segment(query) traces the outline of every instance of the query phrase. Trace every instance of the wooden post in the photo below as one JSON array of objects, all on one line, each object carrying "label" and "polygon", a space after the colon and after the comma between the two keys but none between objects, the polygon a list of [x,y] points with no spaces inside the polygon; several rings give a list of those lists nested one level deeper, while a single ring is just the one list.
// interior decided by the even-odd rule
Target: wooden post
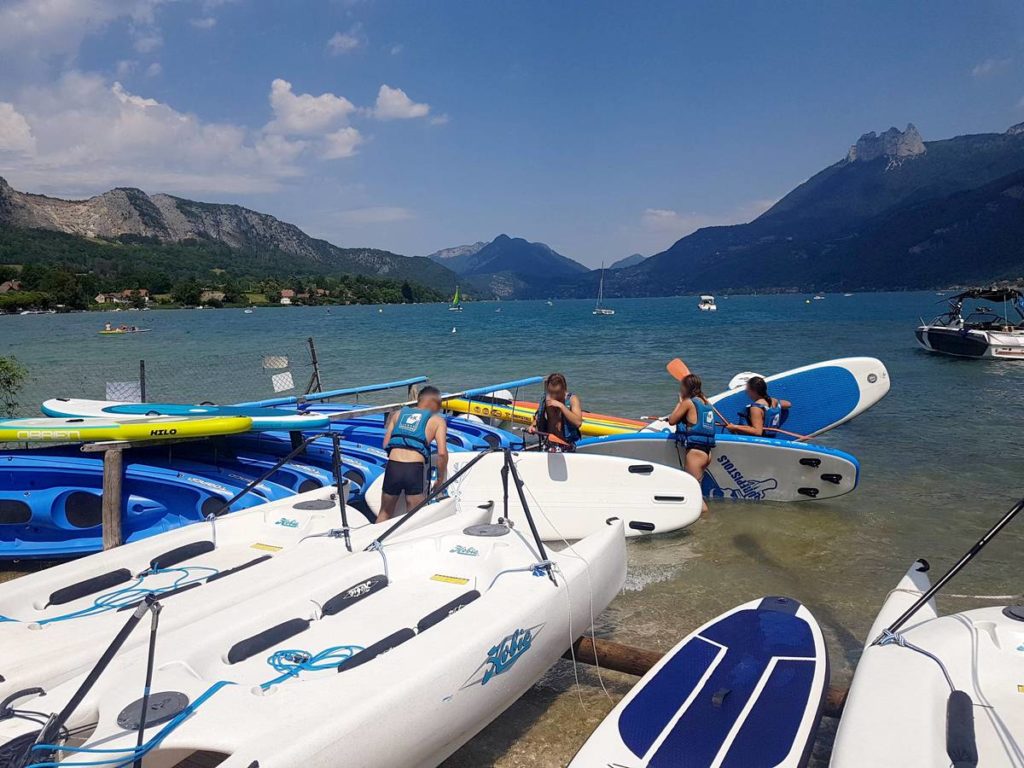
[{"label": "wooden post", "polygon": [[[572,651],[565,652],[563,658],[572,659],[574,654],[577,661],[640,677],[646,674],[662,657],[660,653],[610,641],[585,636],[574,642]],[[822,714],[827,717],[839,718],[845,705],[848,689],[844,688],[830,687],[827,691]]]},{"label": "wooden post", "polygon": [[120,546],[123,542],[122,521],[123,454],[121,448],[111,448],[104,451],[103,461],[102,522],[103,544],[104,550]]}]

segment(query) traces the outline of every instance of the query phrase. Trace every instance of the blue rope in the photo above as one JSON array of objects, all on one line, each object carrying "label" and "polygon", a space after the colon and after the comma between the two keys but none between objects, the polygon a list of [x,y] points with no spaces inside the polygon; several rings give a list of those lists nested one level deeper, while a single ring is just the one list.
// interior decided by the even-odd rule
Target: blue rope
[{"label": "blue rope", "polygon": [[268,657],[267,662],[273,669],[281,674],[277,677],[260,685],[265,690],[283,681],[296,676],[303,672],[323,671],[336,668],[339,664],[350,658],[356,653],[365,649],[361,646],[353,645],[341,645],[325,649],[316,654],[312,654],[308,651],[295,649],[280,650]]},{"label": "blue rope", "polygon": [[112,749],[85,747],[76,748],[51,744],[39,744],[32,747],[32,751],[55,751],[99,755],[119,755],[110,759],[84,762],[50,762],[32,763],[26,768],[60,768],[64,766],[111,766],[118,768],[128,766],[154,749],[186,719],[192,715],[198,708],[223,687],[235,684],[228,681],[218,681],[212,685],[192,703],[173,718],[152,738],[139,747]]},{"label": "blue rope", "polygon": [[[208,578],[220,572],[216,568],[203,566],[183,566],[183,567],[154,570],[145,572],[136,577],[131,585],[97,596],[92,605],[77,611],[38,621],[40,625],[80,618],[118,609],[126,605],[137,603],[151,593],[159,595]],[[164,587],[150,589],[141,586],[149,576],[169,573],[181,573],[171,584]],[[195,575],[191,571],[201,571],[206,573]],[[8,621],[19,621],[13,618]]]}]

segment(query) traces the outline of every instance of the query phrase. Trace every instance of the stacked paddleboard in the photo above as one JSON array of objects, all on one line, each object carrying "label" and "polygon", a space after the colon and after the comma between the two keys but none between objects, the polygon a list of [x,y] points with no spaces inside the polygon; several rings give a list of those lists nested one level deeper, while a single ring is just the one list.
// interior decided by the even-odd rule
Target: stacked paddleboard
[{"label": "stacked paddleboard", "polygon": [[109,416],[89,417],[71,416],[0,420],[0,442],[78,442],[120,440],[152,440],[203,437],[232,434],[249,430],[252,426],[252,418],[240,415],[201,416],[183,415],[143,415],[127,418],[116,418]]}]

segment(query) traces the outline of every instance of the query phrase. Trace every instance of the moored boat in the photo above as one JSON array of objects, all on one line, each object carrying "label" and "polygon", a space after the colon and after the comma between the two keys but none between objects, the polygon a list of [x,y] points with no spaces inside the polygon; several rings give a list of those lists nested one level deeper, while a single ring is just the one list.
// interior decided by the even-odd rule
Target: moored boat
[{"label": "moored boat", "polygon": [[702,311],[713,312],[718,310],[714,295],[700,295],[698,303],[698,309]]},{"label": "moored boat", "polygon": [[[922,323],[915,332],[918,343],[928,351],[965,358],[992,358],[1010,360],[1024,360],[1024,288],[1006,287],[985,289],[976,288],[948,297],[949,309],[927,324]],[[999,302],[1001,312],[997,312],[977,302]],[[964,316],[964,305],[971,301],[974,308]]]}]

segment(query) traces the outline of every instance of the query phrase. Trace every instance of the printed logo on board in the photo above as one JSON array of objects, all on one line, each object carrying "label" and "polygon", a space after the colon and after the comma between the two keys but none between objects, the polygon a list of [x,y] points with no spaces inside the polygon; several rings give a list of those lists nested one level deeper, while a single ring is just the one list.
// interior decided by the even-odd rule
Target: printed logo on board
[{"label": "printed logo on board", "polygon": [[288,528],[298,528],[299,524],[298,520],[284,517],[283,517],[273,523],[276,525]]},{"label": "printed logo on board", "polygon": [[772,491],[779,487],[778,480],[774,478],[758,479],[748,479],[725,453],[717,457],[716,461],[719,467],[734,482],[735,488],[724,487],[719,483],[713,495],[723,497],[737,499],[762,500]]},{"label": "printed logo on board", "polygon": [[150,429],[150,436],[172,436],[177,434],[178,430],[174,428],[168,428],[164,429]]},{"label": "printed logo on board", "polygon": [[477,685],[485,685],[492,679],[509,671],[530,649],[545,625],[540,624],[529,628],[518,628],[503,638],[488,650],[486,659],[474,672],[460,689],[464,689]]},{"label": "printed logo on board", "polygon": [[479,550],[474,547],[468,547],[461,545],[456,545],[448,551],[451,553],[467,556],[476,557],[480,555]]}]

